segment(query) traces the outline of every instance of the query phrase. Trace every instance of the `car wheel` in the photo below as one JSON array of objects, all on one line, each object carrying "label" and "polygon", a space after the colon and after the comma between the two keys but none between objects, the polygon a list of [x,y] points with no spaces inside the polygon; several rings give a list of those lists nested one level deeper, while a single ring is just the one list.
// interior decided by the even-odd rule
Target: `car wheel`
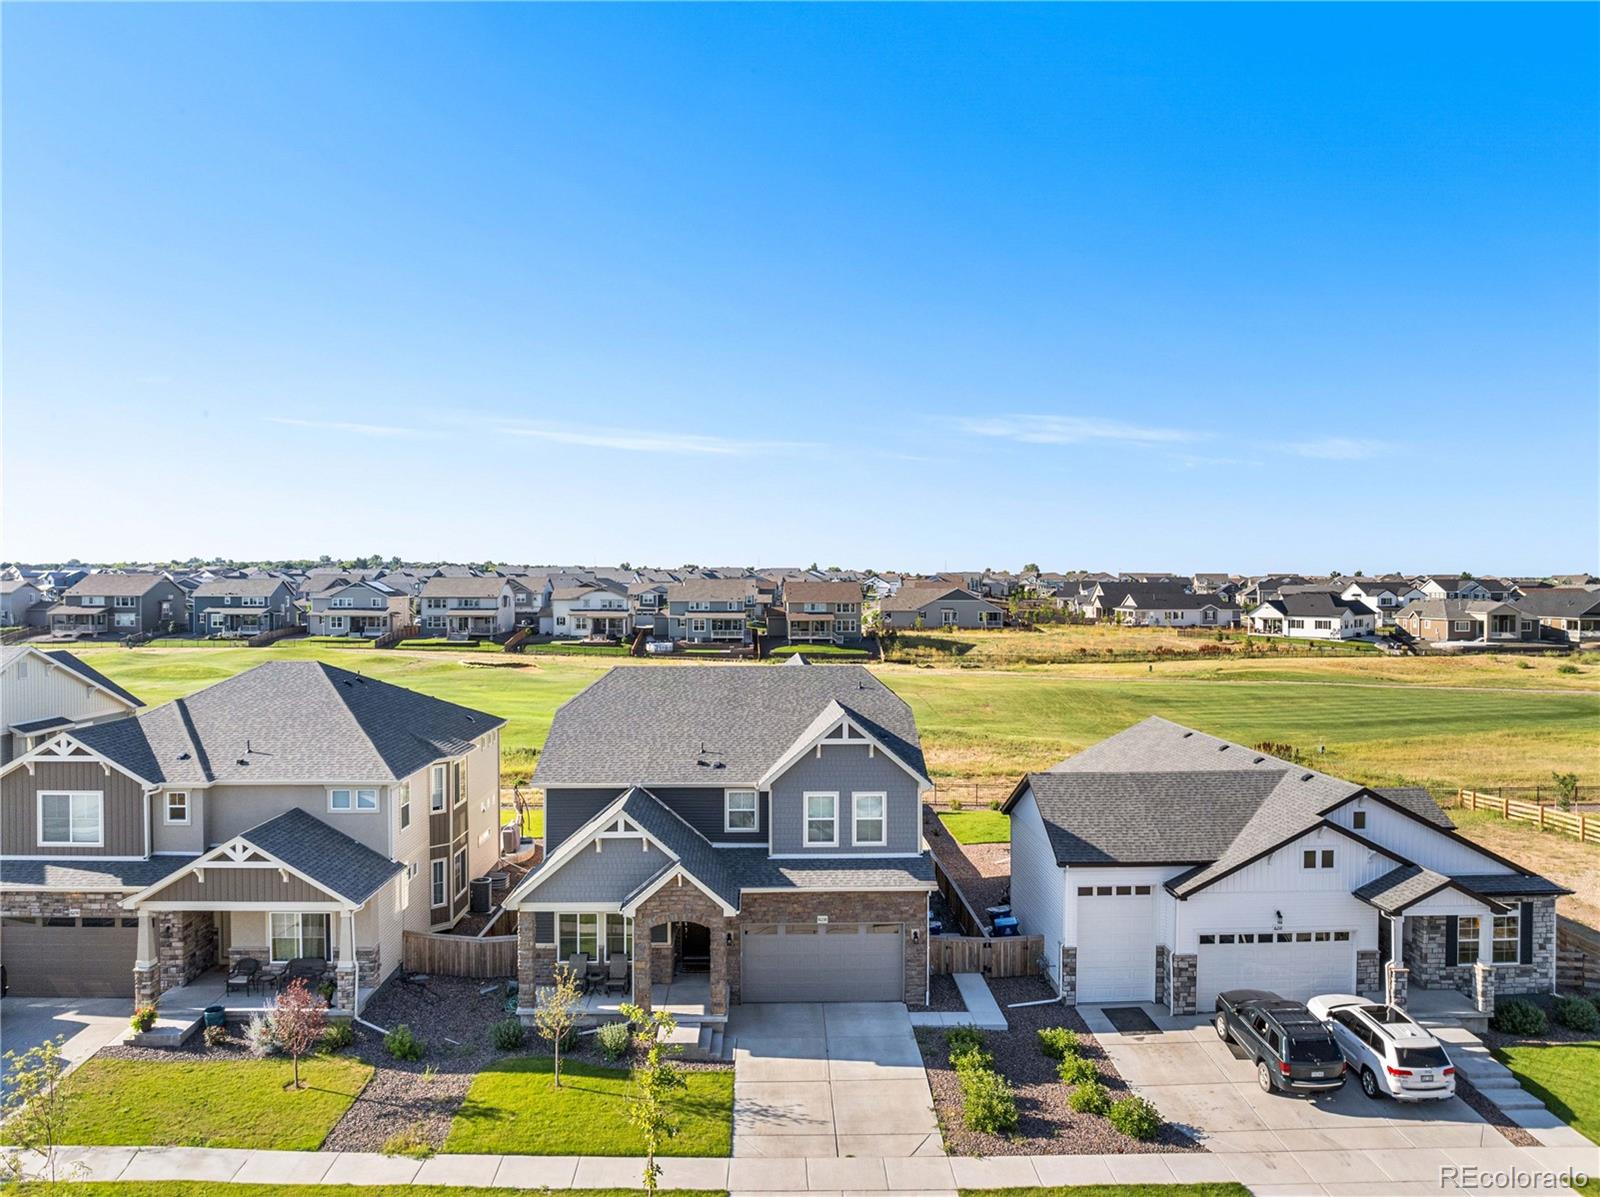
[{"label": "car wheel", "polygon": [[1257,1061],[1257,1077],[1259,1086],[1264,1092],[1271,1093],[1274,1087],[1271,1070],[1265,1061]]},{"label": "car wheel", "polygon": [[1230,1042],[1231,1037],[1228,1030],[1226,1014],[1219,1011],[1215,1017],[1213,1025],[1218,1037],[1225,1043]]},{"label": "car wheel", "polygon": [[1361,1086],[1364,1093],[1369,1099],[1379,1099],[1382,1095],[1376,1076],[1370,1068],[1363,1068],[1360,1077]]}]

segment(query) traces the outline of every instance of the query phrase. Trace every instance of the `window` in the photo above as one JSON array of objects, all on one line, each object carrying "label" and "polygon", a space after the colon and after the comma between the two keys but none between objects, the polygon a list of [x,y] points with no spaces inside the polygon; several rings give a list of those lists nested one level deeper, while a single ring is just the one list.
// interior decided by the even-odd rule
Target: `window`
[{"label": "window", "polygon": [[837,815],[838,795],[834,793],[805,793],[804,797],[805,811],[804,842],[806,846],[836,846],[838,842]]},{"label": "window", "polygon": [[1519,963],[1519,916],[1515,914],[1495,915],[1493,924],[1492,959],[1495,964],[1510,963]]},{"label": "window", "polygon": [[466,757],[453,763],[454,776],[453,780],[455,805],[460,806],[466,802],[468,791]]},{"label": "window", "polygon": [[1474,964],[1480,958],[1481,920],[1475,916],[1463,916],[1458,919],[1457,928],[1457,939],[1455,964]]},{"label": "window", "polygon": [[724,829],[727,832],[755,832],[759,830],[758,794],[753,790],[727,790],[725,794]]},{"label": "window", "polygon": [[447,898],[447,883],[446,878],[447,862],[442,859],[435,859],[430,862],[431,866],[431,906],[436,907],[446,906]]},{"label": "window", "polygon": [[38,846],[77,846],[94,847],[103,846],[103,796],[101,792],[41,792],[38,797]]},{"label": "window", "polygon": [[465,848],[457,851],[455,858],[456,895],[459,896],[466,891],[468,883],[467,868],[467,854]]},{"label": "window", "polygon": [[329,810],[336,812],[362,811],[367,812],[379,810],[378,794],[375,788],[341,788],[329,789]]},{"label": "window", "polygon": [[1458,632],[1471,632],[1473,623],[1469,620],[1453,620],[1451,626],[1453,631]]},{"label": "window", "polygon": [[[567,962],[573,954],[581,953],[592,959],[598,959],[600,916],[596,914],[557,914],[557,935],[558,961]],[[631,926],[628,936],[631,943]]]},{"label": "window", "polygon": [[1305,849],[1302,855],[1302,868],[1307,869],[1334,869],[1335,855],[1334,849]]},{"label": "window", "polygon": [[1358,810],[1352,813],[1352,827],[1356,830],[1364,830],[1367,825],[1367,812]]},{"label": "window", "polygon": [[272,962],[285,962],[304,957],[328,959],[330,915],[323,913],[272,912],[270,916],[271,958]]},{"label": "window", "polygon": [[958,620],[958,613],[955,609],[943,608],[940,610],[941,626],[953,626],[957,624]]},{"label": "window", "polygon": [[137,613],[118,613],[114,615],[114,626],[119,627],[137,627]]},{"label": "window", "polygon": [[410,792],[408,783],[403,783],[398,788],[399,826],[403,830],[410,826],[411,818]]},{"label": "window", "polygon": [[625,959],[631,959],[633,932],[632,919],[620,914],[607,914],[606,919],[606,938],[605,947],[607,959],[619,956]]},{"label": "window", "polygon": [[188,793],[184,792],[168,792],[166,796],[165,823],[170,824],[178,824],[187,825],[190,821]]},{"label": "window", "polygon": [[434,765],[430,771],[430,810],[435,813],[444,811],[446,807],[446,765]]},{"label": "window", "polygon": [[135,596],[115,596],[113,606],[117,608],[137,608],[139,599]]},{"label": "window", "polygon": [[855,793],[852,797],[853,826],[852,833],[853,843],[859,846],[883,846],[887,844],[886,831],[886,795],[882,793]]},{"label": "window", "polygon": [[1148,896],[1151,892],[1151,887],[1147,885],[1138,885],[1134,887],[1134,894],[1138,896]]}]

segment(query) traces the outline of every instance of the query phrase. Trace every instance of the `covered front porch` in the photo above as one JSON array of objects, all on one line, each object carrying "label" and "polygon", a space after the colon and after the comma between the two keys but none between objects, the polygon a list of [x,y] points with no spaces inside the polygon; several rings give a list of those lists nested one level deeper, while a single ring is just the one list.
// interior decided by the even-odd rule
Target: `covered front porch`
[{"label": "covered front porch", "polygon": [[75,606],[66,604],[57,604],[47,611],[50,633],[59,636],[79,636],[87,634],[104,634],[109,628],[108,611],[104,608]]}]

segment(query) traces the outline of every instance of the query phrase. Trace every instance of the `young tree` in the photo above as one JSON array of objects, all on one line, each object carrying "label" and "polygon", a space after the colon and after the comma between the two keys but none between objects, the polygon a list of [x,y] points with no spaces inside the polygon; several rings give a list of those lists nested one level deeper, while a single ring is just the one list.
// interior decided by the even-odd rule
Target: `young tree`
[{"label": "young tree", "polygon": [[575,1027],[579,1013],[577,1007],[582,995],[580,980],[575,970],[565,963],[559,963],[554,967],[552,984],[540,990],[534,1014],[535,1026],[540,1035],[551,1043],[554,1057],[553,1076],[555,1088],[561,1086],[560,1066],[562,1042]]},{"label": "young tree", "polygon": [[620,1010],[634,1027],[636,1040],[646,1051],[645,1063],[634,1074],[634,1094],[629,1107],[629,1120],[644,1136],[646,1151],[643,1179],[645,1192],[651,1197],[657,1192],[660,1169],[656,1157],[678,1130],[678,1123],[669,1106],[670,1095],[687,1087],[681,1071],[667,1056],[678,1049],[661,1041],[676,1028],[675,1018],[665,1011],[647,1011],[633,1004],[624,1004]]},{"label": "young tree", "polygon": [[303,978],[296,978],[290,985],[280,991],[275,1000],[274,1028],[284,1051],[291,1056],[293,1067],[293,1084],[296,1091],[302,1087],[298,1067],[300,1057],[314,1048],[325,1030],[326,1021],[323,1009],[312,996]]},{"label": "young tree", "polygon": [[1565,773],[1553,772],[1553,776],[1558,792],[1558,805],[1562,811],[1570,810],[1576,798],[1578,785],[1578,775],[1574,773]]},{"label": "young tree", "polygon": [[61,1084],[68,1065],[61,1053],[62,1037],[57,1037],[25,1052],[6,1051],[0,1062],[7,1084],[0,1098],[0,1119],[4,1122],[8,1148],[0,1157],[0,1178],[15,1183],[29,1178],[26,1167],[30,1156],[42,1156],[45,1170],[40,1178],[52,1192],[60,1178],[54,1149],[60,1144],[71,1099],[70,1091]]}]

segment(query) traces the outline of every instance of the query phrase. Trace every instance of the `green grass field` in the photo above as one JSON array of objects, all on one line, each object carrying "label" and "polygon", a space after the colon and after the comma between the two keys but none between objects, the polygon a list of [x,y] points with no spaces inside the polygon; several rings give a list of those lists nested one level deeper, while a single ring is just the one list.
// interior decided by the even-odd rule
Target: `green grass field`
[{"label": "green grass field", "polygon": [[1556,1116],[1594,1142],[1600,1143],[1600,1041],[1556,1044],[1518,1044],[1495,1049],[1494,1055],[1509,1067],[1524,1087],[1545,1103]]},{"label": "green grass field", "polygon": [[[1009,780],[1026,770],[1046,766],[1153,713],[1247,744],[1273,740],[1311,754],[1319,768],[1362,782],[1426,784],[1439,793],[1456,788],[1547,782],[1552,771],[1573,771],[1589,782],[1600,772],[1598,667],[1585,663],[1577,675],[1559,675],[1554,662],[1521,663],[1490,657],[1455,661],[1437,658],[1215,663],[1198,661],[1002,670],[938,670],[901,666],[878,667],[876,673],[912,705],[935,779]],[[82,657],[151,704],[181,696],[267,660],[311,657],[507,717],[502,746],[508,784],[527,779],[556,709],[610,667],[628,659],[364,651],[286,641],[266,649],[84,649]],[[649,662],[627,667],[673,668],[669,662]]]},{"label": "green grass field", "polygon": [[995,810],[979,810],[976,811],[944,813],[939,816],[942,823],[957,842],[964,844],[1007,843],[1010,839],[1010,817]]}]

